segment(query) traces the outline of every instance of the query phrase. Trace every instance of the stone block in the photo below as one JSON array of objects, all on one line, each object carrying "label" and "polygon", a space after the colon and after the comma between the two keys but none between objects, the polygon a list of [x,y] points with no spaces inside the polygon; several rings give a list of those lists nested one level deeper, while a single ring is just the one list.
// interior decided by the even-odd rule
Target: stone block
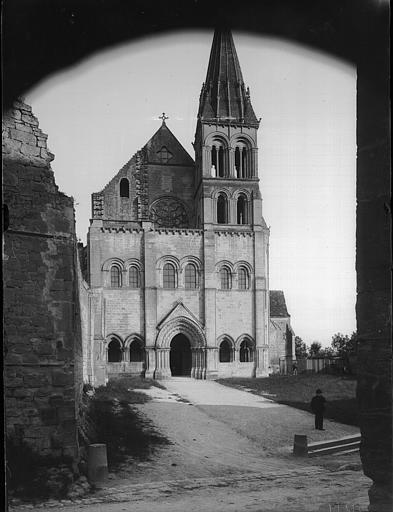
[{"label": "stone block", "polygon": [[38,126],[39,125],[38,121],[34,117],[30,115],[22,114],[22,121],[24,121],[26,123],[30,124],[34,126]]},{"label": "stone block", "polygon": [[74,377],[73,373],[67,373],[60,371],[54,371],[52,374],[52,382],[54,386],[68,386],[73,385],[74,381]]},{"label": "stone block", "polygon": [[21,153],[28,157],[39,157],[40,155],[40,148],[37,147],[29,144],[22,143],[20,151],[21,151]]},{"label": "stone block", "polygon": [[18,130],[29,133],[33,133],[33,131],[32,127],[21,123],[16,122],[15,124],[15,128]]},{"label": "stone block", "polygon": [[49,427],[39,426],[35,426],[37,427],[32,427],[25,430],[25,438],[28,439],[38,439],[42,438],[47,437],[49,438],[50,432]]},{"label": "stone block", "polygon": [[25,101],[20,101],[22,102],[17,102],[20,104],[16,104],[17,108],[18,108],[22,111],[22,115],[24,113],[28,113],[32,114],[32,107],[24,102]]},{"label": "stone block", "polygon": [[40,154],[41,158],[46,159],[44,160],[50,161],[54,160],[55,157],[54,154],[46,150],[48,149],[44,148],[40,148]]},{"label": "stone block", "polygon": [[58,424],[58,420],[57,409],[53,407],[50,408],[40,409],[39,413],[43,424],[46,425],[56,425]]},{"label": "stone block", "polygon": [[52,355],[54,351],[52,344],[52,343],[46,340],[39,340],[38,344],[37,342],[33,344],[34,349],[39,356],[48,355]]},{"label": "stone block", "polygon": [[8,139],[4,149],[5,154],[6,153],[15,152],[19,152],[21,147],[21,142],[17,140],[14,140],[10,139],[9,141]]},{"label": "stone block", "polygon": [[88,456],[88,478],[90,483],[99,482],[105,481],[108,477],[107,451],[105,444],[93,444],[89,445]]},{"label": "stone block", "polygon": [[54,394],[50,396],[49,401],[49,402],[52,407],[57,406],[57,407],[62,405],[64,403],[64,399],[63,395],[59,394]]},{"label": "stone block", "polygon": [[6,113],[13,119],[20,120],[22,118],[22,114],[21,114],[20,110],[16,109],[12,109]]},{"label": "stone block", "polygon": [[33,135],[29,133],[23,132],[16,129],[11,129],[10,134],[12,139],[22,142],[25,144],[34,146],[35,148],[36,141],[36,137]]},{"label": "stone block", "polygon": [[11,379],[7,379],[7,388],[15,388],[22,387],[24,383],[23,379],[21,378],[9,378]]},{"label": "stone block", "polygon": [[76,415],[75,407],[74,404],[68,405],[64,404],[64,405],[58,408],[57,410],[59,421],[62,422],[65,420],[74,420]]},{"label": "stone block", "polygon": [[28,387],[39,388],[45,386],[50,383],[49,382],[49,378],[48,376],[44,374],[32,373],[33,374],[25,375],[23,379],[24,383],[24,385]]},{"label": "stone block", "polygon": [[32,398],[34,395],[34,390],[29,389],[20,387],[22,388],[16,388],[14,391],[14,397],[19,398]]},{"label": "stone block", "polygon": [[[40,359],[37,355],[30,351],[22,355],[22,363],[25,364],[38,364],[40,363]],[[38,386],[31,386],[34,387],[40,387]]]}]

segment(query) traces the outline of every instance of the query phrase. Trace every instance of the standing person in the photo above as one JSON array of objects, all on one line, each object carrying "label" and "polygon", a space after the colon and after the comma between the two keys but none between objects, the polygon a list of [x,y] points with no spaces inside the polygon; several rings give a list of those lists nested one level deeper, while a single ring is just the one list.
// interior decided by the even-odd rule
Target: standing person
[{"label": "standing person", "polygon": [[325,430],[323,427],[323,415],[324,415],[326,399],[322,394],[322,391],[319,389],[316,390],[316,395],[312,398],[311,403],[311,409],[315,416],[315,429],[321,430]]},{"label": "standing person", "polygon": [[297,375],[297,361],[294,361],[292,367],[292,373],[293,375]]}]

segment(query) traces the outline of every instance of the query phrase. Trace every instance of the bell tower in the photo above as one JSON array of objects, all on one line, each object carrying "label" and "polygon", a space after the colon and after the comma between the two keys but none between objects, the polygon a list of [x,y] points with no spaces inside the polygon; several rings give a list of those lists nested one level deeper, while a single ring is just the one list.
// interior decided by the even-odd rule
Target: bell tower
[{"label": "bell tower", "polygon": [[214,229],[235,229],[240,226],[247,226],[252,229],[257,226],[265,226],[262,216],[262,201],[259,189],[257,146],[257,134],[259,123],[251,104],[249,89],[245,86],[238,58],[230,30],[226,28],[215,29],[206,78],[201,90],[194,147],[196,166],[195,193],[197,226],[205,230]]}]

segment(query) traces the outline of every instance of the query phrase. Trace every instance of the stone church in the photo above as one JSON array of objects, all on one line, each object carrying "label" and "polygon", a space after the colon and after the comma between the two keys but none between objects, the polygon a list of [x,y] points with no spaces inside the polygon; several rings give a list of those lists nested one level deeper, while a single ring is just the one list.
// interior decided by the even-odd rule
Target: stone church
[{"label": "stone church", "polygon": [[87,240],[87,291],[84,360],[84,379],[97,386],[113,376],[139,374],[158,379],[181,376],[203,379],[234,376],[264,376],[290,364],[294,355],[294,338],[283,293],[269,290],[269,230],[262,215],[262,199],[259,184],[257,134],[260,122],[253,109],[249,90],[245,85],[231,32],[227,30],[215,30],[206,78],[200,96],[194,145],[195,161],[185,150],[167,125],[167,117],[163,113],[161,126],[141,150],[136,153],[101,191],[92,194],[92,217]]}]

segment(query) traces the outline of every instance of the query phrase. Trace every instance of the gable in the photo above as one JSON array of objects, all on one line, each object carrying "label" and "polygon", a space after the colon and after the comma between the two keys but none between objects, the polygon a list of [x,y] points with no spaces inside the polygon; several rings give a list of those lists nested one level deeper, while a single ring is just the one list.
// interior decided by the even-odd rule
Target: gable
[{"label": "gable", "polygon": [[189,320],[198,326],[201,327],[199,320],[193,314],[181,301],[178,301],[172,309],[157,325],[157,329],[161,329],[165,324],[175,319],[181,318],[185,318]]},{"label": "gable", "polygon": [[159,129],[147,143],[145,147],[147,156],[147,164],[159,164],[189,166],[194,166],[194,161],[166,125],[163,123]]}]

